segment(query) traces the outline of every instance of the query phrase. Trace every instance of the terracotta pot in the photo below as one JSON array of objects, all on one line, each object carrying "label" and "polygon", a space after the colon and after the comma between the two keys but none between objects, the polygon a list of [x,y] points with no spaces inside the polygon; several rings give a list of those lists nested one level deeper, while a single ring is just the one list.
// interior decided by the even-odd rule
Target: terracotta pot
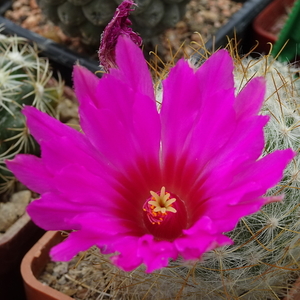
[{"label": "terracotta pot", "polygon": [[285,22],[284,18],[287,14],[287,9],[292,7],[296,0],[274,0],[263,10],[261,12],[254,20],[253,25],[254,35],[254,39],[258,41],[260,45],[256,49],[257,52],[268,54],[271,48],[269,43],[273,44],[277,41],[280,30]]},{"label": "terracotta pot", "polygon": [[37,278],[42,272],[47,264],[50,260],[49,255],[49,251],[53,246],[64,240],[60,232],[53,231],[49,231],[33,246],[25,256],[22,261],[21,266],[21,272],[23,279],[27,300],[72,300],[72,298],[48,286],[41,283]]},{"label": "terracotta pot", "polygon": [[20,300],[25,299],[25,293],[24,293],[21,275],[19,269],[20,264],[23,257],[32,246],[44,233],[44,231],[36,226],[31,220],[29,216],[25,213],[22,217],[17,220],[0,238],[0,256],[1,260],[0,275],[0,291],[1,299],[6,300]]},{"label": "terracotta pot", "polygon": [[[37,278],[42,272],[45,268],[50,259],[48,254],[50,249],[55,245],[62,241],[63,238],[60,232],[53,231],[49,231],[33,246],[25,256],[21,264],[21,273],[23,278],[27,299],[28,300],[71,300],[74,299],[52,288],[41,283]],[[300,277],[295,283],[293,288],[290,291],[287,297],[282,300],[300,300]]]}]

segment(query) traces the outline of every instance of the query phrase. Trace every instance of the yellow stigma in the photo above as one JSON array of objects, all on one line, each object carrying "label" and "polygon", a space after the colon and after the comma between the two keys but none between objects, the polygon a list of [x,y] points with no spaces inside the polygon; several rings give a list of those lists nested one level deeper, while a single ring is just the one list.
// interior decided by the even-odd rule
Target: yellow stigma
[{"label": "yellow stigma", "polygon": [[157,192],[150,191],[151,196],[152,196],[150,201],[147,203],[150,204],[152,206],[152,210],[154,213],[158,213],[165,214],[168,212],[176,213],[177,211],[172,205],[176,200],[176,198],[171,198],[170,200],[170,193],[169,193],[165,191],[165,187],[162,187],[159,196]]}]

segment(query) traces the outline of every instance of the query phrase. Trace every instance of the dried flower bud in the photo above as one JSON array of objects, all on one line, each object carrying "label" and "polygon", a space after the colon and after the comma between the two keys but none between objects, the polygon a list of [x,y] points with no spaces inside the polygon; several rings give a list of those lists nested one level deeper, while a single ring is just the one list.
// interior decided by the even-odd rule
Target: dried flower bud
[{"label": "dried flower bud", "polygon": [[133,11],[132,6],[136,4],[131,0],[124,0],[117,8],[113,18],[110,22],[106,27],[101,37],[99,52],[99,58],[100,64],[106,72],[109,72],[109,68],[116,67],[115,56],[115,49],[117,41],[119,36],[122,35],[129,37],[133,42],[141,47],[142,41],[141,37],[134,32],[130,27],[132,24],[128,17],[131,11]]}]

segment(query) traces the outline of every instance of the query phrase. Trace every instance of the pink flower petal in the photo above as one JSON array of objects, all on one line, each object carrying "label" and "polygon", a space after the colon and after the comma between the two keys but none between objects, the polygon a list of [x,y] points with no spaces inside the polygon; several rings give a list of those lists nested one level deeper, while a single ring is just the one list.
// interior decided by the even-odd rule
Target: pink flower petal
[{"label": "pink flower petal", "polygon": [[234,81],[233,72],[234,68],[233,61],[229,54],[227,50],[221,49],[213,54],[209,59],[205,61],[201,67],[195,73],[199,83],[199,87],[201,91],[202,98],[209,96],[219,91],[225,91],[234,87]]},{"label": "pink flower petal", "polygon": [[[201,109],[199,109],[199,120],[190,130],[189,138],[186,143],[182,147],[182,152],[190,159],[197,160],[197,162],[201,168],[217,154],[227,144],[237,125],[235,119],[235,114],[232,105],[234,98],[234,92],[232,89],[214,93],[213,95],[206,99],[207,103],[203,104]],[[218,117],[213,117],[213,115]]]},{"label": "pink flower petal", "polygon": [[96,91],[99,82],[99,78],[91,72],[82,66],[76,65],[73,70],[73,76],[74,86],[75,92],[79,102],[80,102],[81,106],[84,106],[86,104],[92,104],[97,107],[99,103],[98,98],[99,96]]},{"label": "pink flower petal", "polygon": [[[101,210],[101,215],[109,215],[118,216],[118,218],[126,219],[136,223],[134,224],[137,229],[139,226],[139,221],[138,217],[142,212],[138,205],[138,201],[130,201],[129,197],[124,197],[124,190],[118,181],[109,182],[107,178],[103,179],[103,174],[94,174],[82,166],[77,164],[78,165],[69,165],[56,174],[55,179],[57,190],[69,199],[76,205],[80,205],[81,203],[85,203],[85,205],[92,206],[94,211]],[[135,193],[131,192],[131,197],[134,197]],[[114,198],[114,202],[110,200]],[[127,210],[123,210],[125,206]]]},{"label": "pink flower petal", "polygon": [[231,59],[226,51],[221,51],[212,56],[196,73],[189,66],[187,62],[179,61],[175,67],[171,70],[168,78],[164,81],[163,88],[164,96],[161,110],[162,130],[162,139],[165,177],[174,182],[182,170],[178,168],[182,165],[176,161],[182,157],[186,157],[188,161],[183,164],[196,162],[200,170],[221,148],[228,140],[231,136],[235,128],[235,112],[233,108],[234,99],[233,78],[232,72],[233,68],[233,64]]},{"label": "pink flower petal", "polygon": [[[81,126],[86,135],[98,151],[115,166],[119,169],[121,169],[131,164],[133,157],[146,158],[145,163],[147,164],[158,159],[160,143],[160,120],[156,108],[155,102],[147,96],[134,91],[126,86],[123,82],[111,76],[102,79],[98,84],[96,91],[98,98],[97,103],[87,98],[83,98],[84,103],[82,103],[80,108]],[[88,89],[87,82],[81,79],[85,73],[79,75],[82,70],[76,69],[77,75],[75,85],[78,90],[83,90]],[[110,101],[111,97],[116,101]],[[103,143],[104,139],[107,142]]]},{"label": "pink flower petal", "polygon": [[37,193],[44,193],[49,191],[53,189],[54,185],[53,176],[47,169],[40,158],[32,155],[18,155],[12,160],[7,160],[6,164],[9,170],[14,173],[14,174],[18,179],[22,180],[23,184],[33,191]]},{"label": "pink flower petal", "polygon": [[192,260],[201,258],[203,253],[218,247],[231,244],[234,242],[226,236],[222,235],[218,227],[215,227],[213,221],[209,217],[205,216],[197,221],[190,229],[184,231],[184,236],[177,239],[173,242],[178,250],[183,257],[183,258],[187,260],[192,259]]},{"label": "pink flower petal", "polygon": [[266,83],[264,77],[256,77],[251,80],[243,89],[238,95],[235,102],[234,106],[237,113],[237,118],[247,118],[258,114],[262,106],[264,99],[266,87]]},{"label": "pink flower petal", "polygon": [[94,146],[98,148],[100,153],[112,163],[116,168],[126,168],[133,157],[137,155],[133,138],[130,134],[131,132],[129,129],[132,124],[124,124],[113,111],[106,109],[97,110],[93,107],[88,107],[90,108],[84,112],[86,113],[81,113],[81,125],[86,135],[88,135]]},{"label": "pink flower petal", "polygon": [[97,237],[91,235],[87,232],[78,231],[73,233],[68,237],[68,238],[59,244],[53,247],[50,251],[50,256],[52,260],[57,261],[67,261],[71,260],[74,256],[78,254],[79,252],[88,250],[90,247],[94,246],[96,241],[97,241]]},{"label": "pink flower petal", "polygon": [[[250,165],[248,167],[242,174],[244,176],[239,176],[233,177],[231,183],[226,190],[213,197],[202,204],[205,208],[205,214],[208,216],[225,231],[229,231],[233,229],[239,219],[244,216],[251,214],[259,210],[264,205],[271,201],[277,200],[281,200],[281,196],[277,199],[271,198],[271,199],[260,197],[263,195],[281,179],[283,175],[283,169],[291,160],[296,154],[290,149],[287,150],[277,151]],[[204,211],[203,207],[199,206],[199,211]],[[197,210],[195,209],[195,215]]]},{"label": "pink flower petal", "polygon": [[41,198],[36,200],[29,204],[27,208],[27,212],[31,217],[36,225],[37,225],[45,230],[75,230],[80,228],[70,221],[79,211],[84,212],[91,210],[91,207],[88,205],[84,206],[79,209],[78,204],[70,202],[69,200],[56,193],[44,193]]},{"label": "pink flower petal", "polygon": [[113,250],[109,249],[109,251],[101,251],[104,253],[110,253],[114,251],[120,252],[119,253],[119,254],[111,257],[112,262],[119,267],[126,271],[131,271],[138,267],[143,261],[141,257],[139,257],[137,253],[138,249],[139,237],[134,236],[130,236],[126,235],[128,236],[121,237],[113,244],[112,245]]},{"label": "pink flower petal", "polygon": [[[25,107],[23,111],[27,119],[27,123],[30,129],[30,132],[41,145],[42,151],[42,159],[48,170],[53,169],[53,172],[59,168],[71,162],[78,162],[81,158],[85,158],[85,164],[89,164],[91,167],[98,168],[102,168],[103,164],[107,164],[107,162],[92,145],[88,139],[81,133],[68,126],[63,124],[54,118],[44,113],[39,111],[33,107]],[[74,149],[72,155],[69,155],[70,149]],[[46,153],[48,148],[50,151]],[[60,144],[60,147],[56,146]]]},{"label": "pink flower petal", "polygon": [[[89,143],[85,143],[84,139],[78,140],[75,136],[66,137],[56,137],[49,141],[45,141],[41,142],[42,155],[42,159],[45,164],[47,168],[51,173],[55,173],[59,170],[70,164],[75,164],[79,161],[87,167],[93,173],[99,173],[104,172],[109,176],[113,169],[111,166],[110,162],[105,159],[101,153],[98,153],[94,147]],[[72,155],[70,155],[70,149],[72,149]],[[59,147],[56,145],[60,145]]]},{"label": "pink flower petal", "polygon": [[264,198],[251,197],[251,201],[247,202],[244,201],[244,197],[247,197],[248,194],[252,192],[255,194],[260,188],[258,184],[254,182],[246,182],[243,186],[219,193],[219,195],[212,197],[205,201],[198,207],[194,209],[194,218],[196,219],[201,213],[205,212],[205,216],[207,216],[213,221],[215,228],[219,228],[219,232],[227,232],[233,230],[237,224],[240,218],[247,215],[252,214],[259,210],[266,202]]},{"label": "pink flower petal", "polygon": [[[194,125],[198,121],[199,115],[199,107],[201,107],[201,99],[199,96],[200,92],[198,82],[193,70],[190,67],[187,62],[180,60],[174,68],[172,68],[168,77],[163,83],[163,100],[160,114],[162,125],[162,133],[163,151],[167,154],[163,155],[166,156],[173,152],[174,153],[180,153],[186,139]],[[179,120],[184,120],[184,122],[180,122]]]},{"label": "pink flower petal", "polygon": [[174,246],[173,243],[165,241],[158,241],[154,240],[153,236],[148,234],[143,236],[139,238],[121,237],[119,241],[115,243],[113,247],[117,251],[121,254],[112,257],[112,261],[117,265],[126,271],[129,271],[143,263],[147,266],[146,272],[151,272],[157,269],[164,267],[168,265],[170,259],[176,259],[178,255],[178,252]]},{"label": "pink flower petal", "polygon": [[93,212],[85,213],[75,216],[72,221],[75,225],[77,223],[80,230],[70,233],[68,237],[64,242],[53,248],[50,253],[51,257],[55,260],[60,260],[65,261],[69,260],[79,252],[84,251],[91,247],[95,245],[101,248],[110,239],[112,243],[116,239],[121,235],[121,236],[130,231],[126,225],[122,222],[116,222],[114,219],[105,217]]},{"label": "pink flower petal", "polygon": [[[226,51],[219,51],[206,61],[196,73],[189,67],[188,63],[182,60],[178,62],[176,66],[172,68],[169,75],[163,84],[163,94],[164,96],[161,110],[161,114],[163,135],[163,142],[167,156],[172,151],[178,154],[190,146],[189,137],[193,134],[196,126],[198,130],[194,135],[198,145],[200,138],[206,141],[206,138],[214,139],[214,143],[220,138],[224,139],[224,132],[226,132],[225,139],[228,138],[229,133],[225,130],[224,126],[230,126],[231,131],[234,127],[234,111],[232,106],[234,101],[233,84],[233,64],[231,59]],[[210,141],[207,146],[204,144],[207,148],[212,148]],[[212,115],[217,115],[219,118],[212,118]],[[217,136],[213,135],[218,128]]]},{"label": "pink flower petal", "polygon": [[58,137],[65,136],[76,136],[76,138],[80,139],[80,133],[70,127],[67,126],[56,119],[52,117],[47,114],[42,112],[31,106],[27,106],[21,111],[26,117],[26,122],[30,130],[30,134],[32,134],[38,143],[45,140],[50,140],[55,137],[60,136]]},{"label": "pink flower petal", "polygon": [[247,182],[256,181],[261,185],[261,189],[258,193],[265,194],[266,190],[272,187],[279,182],[283,175],[283,170],[291,160],[295,157],[296,153],[290,149],[284,150],[277,150],[272,153],[267,155],[253,164],[243,173],[243,177],[237,178],[233,181],[232,186],[237,186],[241,184],[241,182]]},{"label": "pink flower petal", "polygon": [[145,235],[139,239],[138,250],[138,256],[142,257],[144,263],[147,267],[147,272],[151,272],[158,269],[165,267],[168,265],[170,259],[176,259],[178,255],[178,251],[175,248],[173,242],[163,241],[158,241],[153,239],[155,238],[151,235]]},{"label": "pink flower petal", "polygon": [[[214,159],[209,161],[203,170],[202,175],[205,180],[202,179],[201,187],[203,191],[203,186],[205,186],[205,192],[212,196],[220,192],[227,187],[230,186],[234,177],[243,174],[244,170],[248,169],[249,165],[255,162],[261,154],[264,144],[263,128],[266,124],[269,118],[268,116],[257,116],[244,122],[240,122],[232,136],[224,148],[215,155]],[[221,186],[218,184],[222,182]]]},{"label": "pink flower petal", "polygon": [[143,94],[147,96],[155,102],[155,99],[153,85],[151,75],[149,71],[147,63],[144,58],[143,53],[136,45],[127,38],[121,36],[118,40],[116,48],[116,61],[119,69],[111,69],[110,74],[104,76],[113,76],[117,78],[125,84],[136,92]]}]

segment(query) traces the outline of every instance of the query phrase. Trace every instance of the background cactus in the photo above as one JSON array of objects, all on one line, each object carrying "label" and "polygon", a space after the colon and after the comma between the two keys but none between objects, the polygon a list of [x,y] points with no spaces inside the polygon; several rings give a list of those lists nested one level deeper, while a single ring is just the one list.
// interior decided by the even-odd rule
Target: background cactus
[{"label": "background cactus", "polygon": [[[263,155],[278,149],[293,148],[298,154],[286,169],[283,180],[267,193],[271,195],[286,194],[283,202],[277,202],[266,205],[260,212],[243,218],[235,229],[227,234],[236,242],[231,246],[225,246],[206,253],[200,261],[187,263],[179,260],[170,262],[170,266],[149,274],[145,273],[142,266],[131,272],[124,272],[110,263],[108,257],[100,254],[98,248],[92,248],[82,255],[69,262],[59,263],[54,263],[54,275],[59,276],[57,280],[51,280],[51,285],[67,293],[73,291],[72,297],[80,300],[85,291],[85,299],[198,299],[209,300],[240,299],[244,300],[281,299],[286,295],[295,279],[300,275],[300,156],[299,152],[300,136],[300,79],[294,75],[299,73],[300,69],[274,60],[272,57],[263,56],[259,59],[246,58],[242,59],[233,54],[236,63],[235,78],[237,92],[241,90],[253,76],[264,76],[267,81],[267,94],[261,113],[269,115],[271,119],[265,128],[266,143]],[[41,280],[47,282],[47,277],[44,273]],[[161,72],[164,78],[166,72]],[[80,293],[78,299],[75,293]]]},{"label": "background cactus", "polygon": [[51,70],[47,59],[39,57],[37,47],[29,45],[25,39],[18,37],[6,37],[0,33],[0,194],[7,193],[14,187],[15,179],[5,166],[4,160],[12,158],[19,153],[27,153],[38,154],[39,150],[38,146],[30,134],[25,123],[25,118],[21,112],[23,105],[31,105],[53,116],[58,117],[57,107],[63,96],[64,85],[59,75],[58,80],[53,79]]},{"label": "background cactus", "polygon": [[[43,13],[55,24],[61,27],[65,34],[71,37],[80,37],[84,43],[99,46],[100,36],[105,27],[112,18],[117,7],[123,0],[37,0],[38,5],[41,7]],[[137,6],[131,14],[130,18],[133,23],[133,29],[141,35],[143,39],[149,39],[158,35],[168,28],[172,27],[184,16],[186,5],[190,0],[135,0]]]}]

